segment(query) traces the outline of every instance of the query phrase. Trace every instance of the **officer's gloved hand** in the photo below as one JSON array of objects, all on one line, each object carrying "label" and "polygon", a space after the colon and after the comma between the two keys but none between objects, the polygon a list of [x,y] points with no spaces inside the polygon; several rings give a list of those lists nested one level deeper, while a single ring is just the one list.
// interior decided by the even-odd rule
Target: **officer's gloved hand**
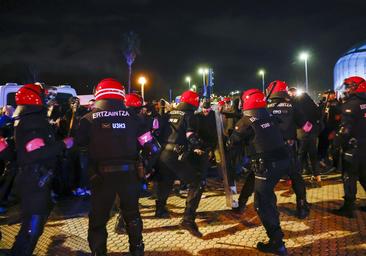
[{"label": "officer's gloved hand", "polygon": [[74,144],[74,139],[71,137],[67,137],[63,139],[63,141],[67,149],[73,148],[72,147]]},{"label": "officer's gloved hand", "polygon": [[193,149],[197,149],[202,148],[202,142],[201,140],[196,133],[189,133],[189,135],[187,137],[188,143],[189,143],[191,148]]},{"label": "officer's gloved hand", "polygon": [[231,150],[233,147],[233,142],[230,138],[226,141],[225,145],[227,150]]}]

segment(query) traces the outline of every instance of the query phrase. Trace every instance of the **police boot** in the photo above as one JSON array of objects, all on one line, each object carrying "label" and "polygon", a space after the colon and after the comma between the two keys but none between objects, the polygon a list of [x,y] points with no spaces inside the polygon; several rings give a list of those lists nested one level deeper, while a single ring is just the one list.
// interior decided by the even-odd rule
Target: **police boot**
[{"label": "police boot", "polygon": [[126,234],[126,227],[124,219],[122,217],[121,213],[119,213],[116,220],[115,227],[114,226],[115,233],[120,234]]},{"label": "police boot", "polygon": [[126,221],[126,228],[129,238],[129,248],[131,256],[143,256],[144,254],[144,245],[142,235],[143,224],[142,223],[141,217],[137,217],[137,218],[130,220]]},{"label": "police boot", "polygon": [[262,252],[267,253],[271,253],[277,255],[284,256],[288,255],[288,253],[283,241],[278,241],[276,242],[271,240],[267,243],[259,242],[257,244],[257,249]]},{"label": "police boot", "polygon": [[201,232],[199,230],[197,225],[194,220],[183,219],[180,223],[180,227],[186,230],[194,236],[200,238],[203,236]]},{"label": "police boot", "polygon": [[156,206],[155,217],[160,218],[170,218],[170,215],[168,210],[166,206],[167,205],[158,200],[156,200]]},{"label": "police boot", "polygon": [[243,214],[245,210],[246,206],[246,202],[244,203],[243,203],[239,201],[238,206],[236,207],[232,207],[232,211],[235,213],[239,214]]},{"label": "police boot", "polygon": [[346,201],[344,201],[344,205],[340,208],[335,210],[333,210],[333,213],[339,216],[341,216],[349,218],[355,218],[354,212],[355,208],[354,202]]},{"label": "police boot", "polygon": [[307,217],[308,217],[310,210],[307,202],[305,201],[307,200],[301,200],[297,201],[297,209],[296,214],[299,219],[303,219]]},{"label": "police boot", "polygon": [[39,238],[43,232],[44,226],[47,220],[47,216],[43,215],[33,215],[28,218],[26,218],[22,221],[21,228],[16,238],[16,240],[11,250],[13,256],[31,256],[35,248]]}]

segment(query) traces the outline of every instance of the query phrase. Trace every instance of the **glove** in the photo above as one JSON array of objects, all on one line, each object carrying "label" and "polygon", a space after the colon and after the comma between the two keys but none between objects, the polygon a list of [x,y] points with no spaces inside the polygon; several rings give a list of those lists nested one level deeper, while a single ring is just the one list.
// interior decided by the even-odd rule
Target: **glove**
[{"label": "glove", "polygon": [[193,133],[191,133],[187,138],[190,148],[193,149],[193,150],[202,148],[202,142],[200,138],[199,138],[197,134]]},{"label": "glove", "polygon": [[63,141],[67,149],[73,148],[72,147],[74,144],[74,139],[71,137],[66,137]]}]

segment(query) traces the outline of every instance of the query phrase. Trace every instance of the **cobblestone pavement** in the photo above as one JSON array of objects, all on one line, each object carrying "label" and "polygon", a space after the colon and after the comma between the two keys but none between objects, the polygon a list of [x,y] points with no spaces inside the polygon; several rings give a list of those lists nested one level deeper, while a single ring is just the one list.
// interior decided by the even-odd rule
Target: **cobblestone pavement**
[{"label": "cobblestone pavement", "polygon": [[[144,224],[143,232],[147,256],[160,256],[164,255],[185,256],[196,255],[200,256],[261,255],[255,248],[257,242],[268,239],[253,207],[253,198],[250,199],[248,208],[242,216],[234,214],[225,206],[225,198],[220,184],[211,180],[200,205],[197,222],[204,235],[202,239],[194,238],[186,231],[180,229],[178,225],[184,208],[184,200],[178,196],[169,197],[169,208],[172,212],[172,218],[167,220],[154,219],[154,200],[146,198],[140,200],[141,208]],[[312,205],[310,216],[304,220],[299,220],[294,217],[295,203],[295,198],[292,193],[288,193],[285,183],[281,182],[276,189],[279,209],[281,213],[281,224],[285,234],[285,239],[290,255],[366,255],[366,213],[357,210],[355,219],[349,219],[333,215],[329,210],[340,207],[342,202],[343,191],[339,175],[333,175],[324,180],[322,188],[314,188],[308,189],[308,200]],[[87,240],[87,233],[88,221],[87,216],[88,200],[73,199],[62,201],[56,206],[35,251],[36,255],[88,255],[89,251]],[[114,215],[108,224],[108,248],[110,255],[127,255],[128,243],[126,235],[118,235],[113,232],[116,217]],[[0,219],[2,226],[3,238],[0,244],[0,248],[9,249],[20,226],[13,221],[11,211],[9,218]],[[360,186],[358,194],[358,205],[366,205],[366,194]]]}]

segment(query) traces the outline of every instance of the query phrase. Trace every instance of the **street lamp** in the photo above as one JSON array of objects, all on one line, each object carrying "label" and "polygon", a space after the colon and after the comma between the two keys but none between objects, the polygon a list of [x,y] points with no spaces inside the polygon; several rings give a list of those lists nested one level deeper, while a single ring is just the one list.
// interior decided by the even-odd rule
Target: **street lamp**
[{"label": "street lamp", "polygon": [[264,81],[265,70],[262,69],[258,71],[258,73],[262,78],[262,90],[264,94],[265,91],[265,79]]},{"label": "street lamp", "polygon": [[141,95],[144,102],[144,85],[145,85],[147,81],[145,77],[144,76],[140,76],[142,77],[139,77],[138,82],[141,86]]},{"label": "street lamp", "polygon": [[300,60],[303,60],[305,65],[305,90],[308,94],[309,93],[308,82],[308,74],[307,61],[309,57],[309,54],[306,52],[301,52],[299,56]]},{"label": "street lamp", "polygon": [[189,77],[188,75],[185,79],[185,80],[188,84],[188,89],[190,89],[191,79],[190,75]]}]

